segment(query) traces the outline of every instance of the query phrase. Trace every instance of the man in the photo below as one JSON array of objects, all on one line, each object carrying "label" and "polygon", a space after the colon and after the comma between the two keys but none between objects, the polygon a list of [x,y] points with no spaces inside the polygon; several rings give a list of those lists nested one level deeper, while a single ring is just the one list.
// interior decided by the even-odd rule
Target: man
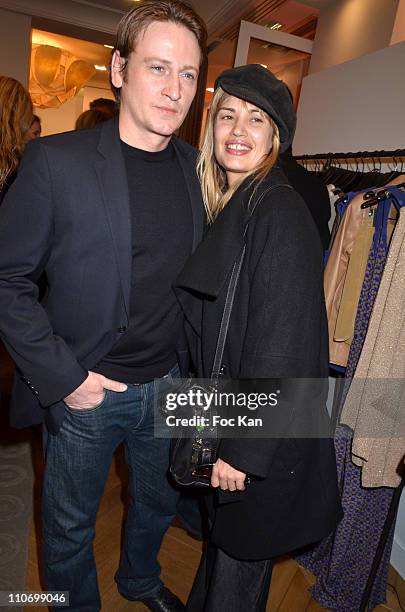
[{"label": "man", "polygon": [[106,98],[98,98],[94,100],[89,104],[89,110],[97,110],[102,112],[106,114],[110,119],[117,114],[118,108],[116,102],[110,99]]},{"label": "man", "polygon": [[[195,94],[199,70],[206,44],[206,26],[191,8],[178,0],[144,0],[120,20],[111,67],[113,89],[120,101],[119,117],[91,129],[40,139],[29,145],[18,176],[5,201],[0,219],[0,332],[18,369],[13,392],[10,420],[19,427],[46,421],[47,437],[43,500],[44,567],[46,589],[70,591],[70,610],[92,612],[101,609],[92,545],[96,515],[115,447],[124,441],[130,476],[129,492],[131,498],[116,581],[121,594],[128,599],[141,601],[151,610],[165,611],[185,609],[179,599],[160,583],[157,555],[164,534],[175,514],[176,494],[167,481],[168,442],[153,437],[153,379],[178,376],[178,366],[186,363],[183,339],[183,321],[170,285],[202,236],[203,210],[195,166],[195,150],[173,136],[185,118]],[[36,281],[45,270],[49,286],[42,305],[38,301]]]}]

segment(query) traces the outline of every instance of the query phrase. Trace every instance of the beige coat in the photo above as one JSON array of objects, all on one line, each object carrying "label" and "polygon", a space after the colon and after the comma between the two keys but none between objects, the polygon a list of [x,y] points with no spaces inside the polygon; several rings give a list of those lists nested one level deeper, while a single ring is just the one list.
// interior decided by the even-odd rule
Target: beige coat
[{"label": "beige coat", "polygon": [[372,313],[367,334],[360,359],[347,397],[342,411],[341,422],[350,426],[354,431],[352,450],[352,461],[362,467],[362,485],[368,487],[384,486],[395,487],[400,483],[399,469],[405,454],[405,210],[402,208],[393,236],[386,264]]},{"label": "beige coat", "polygon": [[[360,209],[363,202],[363,192],[354,197],[345,213],[337,231],[325,270],[324,279],[324,286],[329,332],[329,342],[330,362],[340,366],[346,367],[351,344],[354,333],[354,327],[361,290],[374,232],[372,212],[368,209]],[[388,184],[392,185],[399,184],[405,180],[405,176],[401,175]],[[389,224],[387,240],[389,240],[394,227],[393,223]]]}]

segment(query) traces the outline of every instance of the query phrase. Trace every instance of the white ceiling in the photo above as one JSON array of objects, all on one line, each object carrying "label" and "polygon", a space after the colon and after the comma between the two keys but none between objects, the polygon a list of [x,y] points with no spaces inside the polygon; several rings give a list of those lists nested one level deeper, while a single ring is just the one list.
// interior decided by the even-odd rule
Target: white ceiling
[{"label": "white ceiling", "polygon": [[[136,4],[133,0],[34,0],[0,0],[0,6],[33,14],[34,41],[58,46],[93,64],[109,64],[110,51],[104,48],[102,43],[110,43],[115,39],[112,35],[122,14]],[[285,0],[281,5],[278,0],[239,0],[189,0],[205,21],[211,34],[211,40],[218,40],[221,30],[239,22],[241,18],[253,9],[262,10],[264,6],[268,8],[266,20],[270,18],[283,24],[283,30],[289,31],[296,24],[317,13],[320,7],[330,4],[337,0]],[[209,84],[223,68],[233,65],[236,45],[236,41],[225,40],[209,54]],[[252,46],[248,61],[272,64],[270,55],[263,60],[264,52],[258,46],[256,50]],[[108,87],[107,74],[98,72],[90,84]],[[84,27],[94,23],[94,30]],[[291,55],[287,61],[294,60]]]},{"label": "white ceiling", "polygon": [[[38,19],[53,21],[105,33],[113,34],[120,17],[135,4],[134,0],[17,0],[0,0],[0,7],[33,16]],[[279,0],[190,0],[191,3],[207,24],[209,36],[214,36],[220,28],[231,25],[241,19],[247,13],[254,11],[263,11],[263,7],[269,7],[279,4]],[[299,0],[299,4],[306,4],[319,9],[339,0]]]},{"label": "white ceiling", "polygon": [[[209,22],[221,6],[227,3],[223,0],[189,0],[192,5],[206,22]],[[133,0],[96,0],[92,2],[93,6],[97,4],[106,8],[125,12],[137,3]],[[306,5],[319,9],[324,8],[332,4],[336,3],[336,0],[297,0],[297,2]],[[258,2],[253,3],[248,0],[244,0],[245,8],[248,9],[253,4],[258,4]],[[89,2],[82,0],[69,0],[81,4],[85,4]],[[234,4],[237,4],[236,0],[234,0]]]},{"label": "white ceiling", "polygon": [[[207,22],[211,19],[222,5],[226,4],[225,0],[189,0],[191,4],[204,20]],[[127,11],[137,3],[133,0],[96,0],[91,4],[94,6],[98,5],[104,9],[117,10],[123,13]],[[87,0],[70,0],[71,2],[75,2],[78,4],[88,4]],[[242,0],[245,5],[249,4],[249,0]],[[236,0],[233,1],[236,5]]]}]

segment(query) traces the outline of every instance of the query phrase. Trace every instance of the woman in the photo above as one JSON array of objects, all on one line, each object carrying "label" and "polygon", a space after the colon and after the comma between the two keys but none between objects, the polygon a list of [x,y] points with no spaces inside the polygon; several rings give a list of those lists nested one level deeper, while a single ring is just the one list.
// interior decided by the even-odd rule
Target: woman
[{"label": "woman", "polygon": [[22,153],[26,143],[26,136],[31,126],[33,114],[33,107],[29,94],[21,84],[13,78],[5,76],[0,76],[0,205],[7,191],[15,177]]},{"label": "woman", "polygon": [[[277,165],[278,154],[291,146],[295,127],[295,114],[286,86],[260,65],[250,65],[224,71],[217,80],[198,168],[208,218],[212,223],[205,238],[184,268],[178,280],[178,294],[193,332],[188,334],[198,376],[204,379],[210,375],[231,270],[246,243],[246,250],[233,305],[222,366],[226,377],[238,379],[324,379],[328,373],[327,332],[323,292],[322,249],[316,227],[304,202],[290,186]],[[218,492],[210,511],[210,546],[199,570],[188,605],[192,612],[265,611],[273,558],[318,541],[332,531],[341,516],[332,438],[238,438],[234,438],[222,440],[210,482]],[[300,415],[297,395],[292,395],[294,410]],[[316,421],[319,416],[308,409],[304,416]],[[318,404],[321,420],[326,406]],[[252,482],[245,487],[246,475]]]},{"label": "woman", "polygon": [[111,118],[108,114],[96,108],[90,109],[81,113],[77,119],[75,125],[75,130],[86,129],[92,128],[99,124],[108,120]]},{"label": "woman", "polygon": [[33,115],[30,128],[29,129],[27,133],[25,138],[26,142],[29,142],[30,140],[34,140],[41,137],[42,129],[41,120],[39,116],[37,115]]}]

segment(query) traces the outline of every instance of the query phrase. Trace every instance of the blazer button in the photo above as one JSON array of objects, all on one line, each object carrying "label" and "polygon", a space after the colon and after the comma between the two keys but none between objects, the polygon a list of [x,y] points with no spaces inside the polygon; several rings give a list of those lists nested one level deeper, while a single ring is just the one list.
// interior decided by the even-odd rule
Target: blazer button
[{"label": "blazer button", "polygon": [[120,333],[124,333],[127,329],[127,327],[125,326],[121,326],[118,328],[118,332]]}]

